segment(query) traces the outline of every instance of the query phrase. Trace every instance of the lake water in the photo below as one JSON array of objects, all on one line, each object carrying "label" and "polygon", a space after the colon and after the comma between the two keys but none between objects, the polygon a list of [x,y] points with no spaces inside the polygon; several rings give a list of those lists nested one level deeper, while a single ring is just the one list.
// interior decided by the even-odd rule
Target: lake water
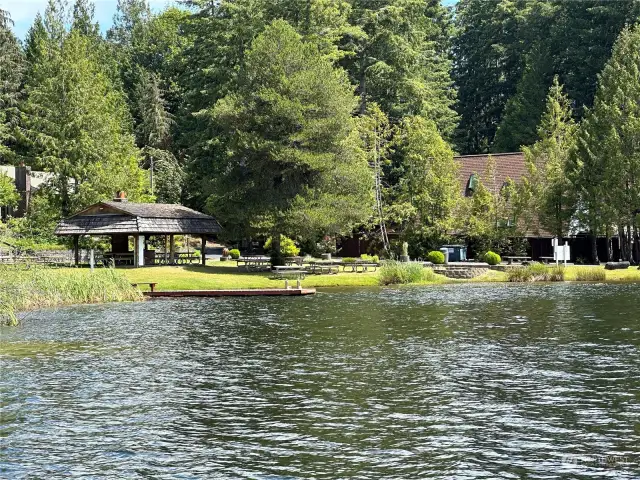
[{"label": "lake water", "polygon": [[640,478],[640,285],[543,285],[517,286],[501,284],[385,289],[357,289],[297,298],[240,298],[160,300],[134,304],[86,306],[30,314],[19,328],[1,330],[0,385],[0,478],[18,479],[99,478],[207,479],[212,478],[290,479],[299,478],[417,479],[426,478],[475,479]]}]

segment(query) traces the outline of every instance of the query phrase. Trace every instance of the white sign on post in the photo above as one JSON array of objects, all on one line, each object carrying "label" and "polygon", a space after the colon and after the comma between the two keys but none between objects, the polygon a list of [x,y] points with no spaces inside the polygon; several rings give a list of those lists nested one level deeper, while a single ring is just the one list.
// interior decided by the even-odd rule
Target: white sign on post
[{"label": "white sign on post", "polygon": [[570,259],[570,248],[567,242],[564,243],[564,245],[558,245],[557,239],[554,239],[555,244],[554,247],[554,258],[557,264],[561,261],[563,261],[565,266]]}]

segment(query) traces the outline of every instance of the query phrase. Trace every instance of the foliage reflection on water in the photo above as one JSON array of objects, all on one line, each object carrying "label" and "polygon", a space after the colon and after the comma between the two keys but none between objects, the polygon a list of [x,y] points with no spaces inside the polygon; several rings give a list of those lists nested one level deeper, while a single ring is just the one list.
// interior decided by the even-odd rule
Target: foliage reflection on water
[{"label": "foliage reflection on water", "polygon": [[[319,293],[315,298],[200,299],[72,308],[34,316],[15,330],[2,329],[2,349],[15,349],[16,343],[75,345],[50,355],[0,356],[2,412],[0,430],[6,449],[0,452],[0,470],[12,478],[60,478],[81,474],[113,478],[349,478],[563,478],[600,477],[637,478],[639,449],[640,331],[636,309],[639,285],[599,285],[458,285],[433,288],[369,289]],[[589,461],[608,455],[620,461],[598,464]]]}]

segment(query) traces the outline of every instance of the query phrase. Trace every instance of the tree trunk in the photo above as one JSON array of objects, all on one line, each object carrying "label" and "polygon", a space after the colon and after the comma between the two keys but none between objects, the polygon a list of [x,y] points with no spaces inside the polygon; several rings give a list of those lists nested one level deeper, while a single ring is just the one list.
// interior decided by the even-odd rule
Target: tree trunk
[{"label": "tree trunk", "polygon": [[589,237],[591,245],[591,263],[594,264],[599,264],[598,254],[597,249],[597,237],[596,235],[592,230],[589,235]]},{"label": "tree trunk", "polygon": [[278,229],[274,229],[272,232],[271,255],[271,262],[272,266],[280,266],[284,265],[284,258],[281,252],[280,234]]},{"label": "tree trunk", "polygon": [[360,73],[359,89],[360,91],[360,115],[365,115],[367,106],[366,93],[366,66],[365,68],[366,59],[363,58]]}]

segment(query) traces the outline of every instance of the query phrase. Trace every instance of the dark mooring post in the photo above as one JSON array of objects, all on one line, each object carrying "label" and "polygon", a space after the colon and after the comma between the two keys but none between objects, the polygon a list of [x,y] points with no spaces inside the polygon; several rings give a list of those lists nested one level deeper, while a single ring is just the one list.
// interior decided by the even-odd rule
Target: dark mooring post
[{"label": "dark mooring post", "polygon": [[80,261],[79,242],[79,235],[75,235],[73,240],[74,248],[74,261],[76,266],[78,266]]},{"label": "dark mooring post", "polygon": [[202,266],[206,266],[206,251],[205,253],[206,245],[206,236],[202,236],[201,255],[201,260]]}]

